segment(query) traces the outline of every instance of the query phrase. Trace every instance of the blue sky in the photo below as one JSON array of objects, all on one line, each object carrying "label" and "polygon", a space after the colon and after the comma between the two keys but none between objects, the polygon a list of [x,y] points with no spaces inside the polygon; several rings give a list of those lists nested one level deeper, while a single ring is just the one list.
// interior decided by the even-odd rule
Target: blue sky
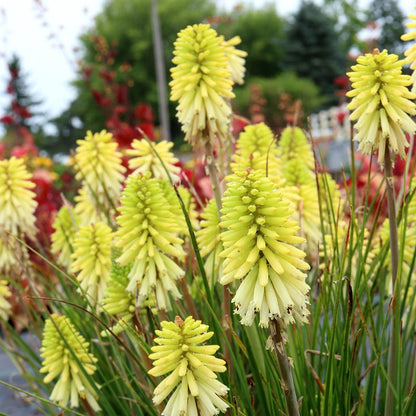
[{"label": "blue sky", "polygon": [[[0,0],[0,116],[8,100],[4,92],[7,80],[7,74],[6,63],[14,52],[21,58],[23,70],[27,73],[31,91],[35,97],[43,101],[43,110],[50,116],[57,116],[74,97],[74,92],[69,83],[75,78],[77,56],[78,36],[92,25],[94,16],[101,10],[104,0]],[[275,0],[275,4],[280,15],[288,15],[298,9],[301,0]],[[407,14],[412,13],[415,4],[415,0],[399,0],[403,11]],[[221,4],[230,11],[234,5],[242,2],[237,0],[225,0]],[[245,4],[258,6],[268,0],[246,0]],[[363,4],[368,1],[363,0]]]}]

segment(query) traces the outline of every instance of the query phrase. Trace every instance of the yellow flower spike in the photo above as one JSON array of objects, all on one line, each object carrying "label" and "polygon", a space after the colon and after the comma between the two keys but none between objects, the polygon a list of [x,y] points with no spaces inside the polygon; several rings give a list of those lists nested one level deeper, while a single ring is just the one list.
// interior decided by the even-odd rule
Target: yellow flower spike
[{"label": "yellow flower spike", "polygon": [[71,273],[78,273],[77,278],[81,287],[87,296],[91,304],[98,307],[103,300],[110,274],[111,259],[110,258],[113,233],[110,227],[104,223],[100,222],[99,223],[81,227],[74,237],[73,244],[73,249],[71,269]]},{"label": "yellow flower spike", "polygon": [[300,159],[309,169],[314,170],[315,166],[313,152],[311,146],[305,133],[300,127],[286,127],[283,131],[280,137],[278,145],[278,156],[281,161],[281,165],[284,166],[287,161],[294,159]]},{"label": "yellow flower spike", "polygon": [[12,275],[16,277],[20,277],[24,271],[27,264],[29,258],[29,254],[26,246],[25,246],[18,241],[15,236],[11,235],[0,228],[0,273],[6,274],[10,277]]},{"label": "yellow flower spike", "polygon": [[215,282],[221,280],[223,275],[223,258],[220,257],[220,254],[223,250],[223,245],[220,239],[220,220],[215,199],[211,199],[206,206],[204,212],[201,213],[201,229],[196,232],[197,242],[200,250],[201,256],[206,257],[204,265],[205,271],[211,282]]},{"label": "yellow flower spike", "polygon": [[[85,188],[81,187],[78,191],[78,194],[74,198],[75,203],[74,210],[79,219],[79,225],[83,226],[96,223],[102,221],[106,221],[106,214],[101,210],[105,207],[101,206],[102,207],[97,206],[97,200],[91,199],[89,194]],[[115,213],[115,209],[108,209],[107,214],[111,216]]]},{"label": "yellow flower spike", "polygon": [[73,162],[76,172],[76,179],[82,182],[84,188],[90,199],[98,208],[106,210],[116,206],[121,192],[125,169],[121,163],[121,153],[117,151],[117,143],[111,134],[103,130],[99,133],[92,134],[89,130],[84,140],[77,140],[78,145]]},{"label": "yellow flower spike", "polygon": [[[411,75],[412,87],[411,93],[416,93],[416,71],[415,73],[416,65],[416,44],[414,44],[406,50],[404,54],[405,54],[407,63],[410,63],[410,69],[413,71]],[[414,21],[405,24],[410,29],[414,29],[409,33],[401,35],[401,40],[408,41],[416,39],[416,24],[416,14],[408,14],[408,18]],[[415,9],[416,11],[416,6]]]},{"label": "yellow flower spike", "polygon": [[223,41],[223,46],[228,62],[228,70],[230,71],[232,79],[235,83],[241,84],[245,83],[243,79],[245,74],[245,58],[247,55],[247,53],[234,47],[242,42],[240,36],[235,36],[227,41]]},{"label": "yellow flower spike", "polygon": [[7,298],[11,297],[12,293],[9,289],[7,280],[0,280],[0,319],[6,321],[8,320],[10,314],[11,306],[7,299]]},{"label": "yellow flower spike", "polygon": [[218,36],[215,30],[205,23],[188,27],[179,32],[175,45],[173,62],[175,66],[171,70],[172,80],[169,85],[171,86],[171,101],[179,101],[177,109],[177,115],[183,130],[186,134],[185,138],[192,146],[201,147],[201,140],[213,141],[215,137],[221,141],[229,135],[231,108],[227,98],[233,98],[231,74],[228,69],[229,63],[223,44],[223,38]]},{"label": "yellow flower spike", "polygon": [[58,254],[57,261],[58,263],[68,269],[69,269],[72,263],[72,259],[71,257],[73,249],[72,244],[79,225],[80,220],[77,214],[71,209],[71,212],[67,206],[63,205],[60,209],[56,218],[53,224],[54,231],[51,235],[51,242],[52,240],[51,251],[54,254]]},{"label": "yellow flower spike", "polygon": [[258,124],[246,126],[243,132],[241,132],[237,141],[236,150],[234,157],[234,162],[231,163],[232,172],[242,171],[248,168],[252,170],[260,170],[265,173],[267,168],[269,178],[277,184],[281,184],[280,164],[277,155],[277,149],[273,134],[270,128],[265,123],[258,123]]},{"label": "yellow flower spike", "polygon": [[171,177],[174,182],[179,182],[180,179],[178,175],[180,172],[180,168],[174,165],[179,161],[170,151],[173,145],[173,142],[161,141],[159,143],[153,142],[152,146],[145,140],[140,140],[134,139],[132,143],[131,142],[132,149],[127,149],[126,154],[132,157],[129,161],[129,168],[134,170],[133,174],[138,173],[142,175],[149,171],[155,179],[169,179],[160,160],[162,160]]},{"label": "yellow flower spike", "polygon": [[81,364],[88,375],[92,376],[96,370],[96,364],[97,360],[92,353],[88,353],[89,343],[84,338],[75,328],[68,318],[53,314],[50,318],[46,320],[43,334],[42,345],[40,350],[43,361],[40,373],[47,373],[44,379],[44,383],[48,383],[58,376],[60,376],[51,394],[50,399],[59,405],[66,407],[70,401],[72,408],[79,406],[79,398],[84,398],[95,412],[101,409],[97,402],[98,398],[94,389],[90,382],[84,373],[79,367],[79,363]]},{"label": "yellow flower spike", "polygon": [[352,83],[352,90],[346,94],[353,99],[348,106],[348,110],[354,110],[349,117],[353,121],[358,120],[355,125],[357,132],[354,139],[360,143],[358,149],[365,154],[371,154],[378,150],[378,161],[383,166],[386,144],[390,150],[404,158],[408,142],[404,133],[413,134],[416,130],[416,124],[409,116],[416,114],[416,105],[412,100],[416,99],[416,94],[409,91],[407,87],[412,83],[409,76],[402,74],[402,67],[406,62],[398,59],[397,55],[387,53],[387,49],[380,52],[376,49],[372,52],[358,58],[357,65],[352,66],[352,72],[347,73]]},{"label": "yellow flower spike", "polygon": [[199,345],[212,337],[214,332],[207,332],[208,326],[203,324],[198,320],[188,317],[183,321],[178,315],[173,322],[162,321],[161,325],[162,329],[155,332],[158,337],[154,339],[156,345],[151,348],[153,352],[148,356],[153,362],[153,367],[148,374],[158,377],[170,373],[154,390],[153,402],[157,406],[173,392],[167,403],[163,412],[164,416],[209,416],[216,415],[220,412],[225,412],[229,406],[220,398],[228,393],[228,388],[218,380],[215,372],[226,372],[225,361],[213,356],[220,346],[215,345]]},{"label": "yellow flower spike", "polygon": [[121,197],[120,215],[116,218],[119,228],[116,234],[116,247],[122,248],[122,254],[117,260],[122,267],[132,262],[132,268],[128,276],[129,283],[126,289],[135,296],[137,295],[136,306],[140,306],[150,297],[155,296],[157,307],[163,310],[170,309],[169,292],[174,300],[181,296],[176,286],[175,281],[184,275],[184,271],[178,266],[174,260],[184,258],[185,253],[182,247],[183,241],[178,235],[182,231],[171,205],[165,195],[161,180],[150,178],[150,172],[145,175],[130,175],[126,182],[126,186]]},{"label": "yellow flower spike", "polygon": [[[223,197],[222,219],[220,224],[224,231],[220,234],[225,250],[220,254],[224,258],[224,275],[220,283],[227,284],[236,279],[243,279],[233,299],[236,313],[240,315],[242,324],[251,326],[257,313],[260,315],[260,326],[267,327],[272,319],[281,318],[286,324],[297,321],[306,322],[309,313],[307,308],[309,287],[306,283],[304,270],[309,270],[309,265],[303,261],[305,253],[292,244],[302,243],[304,239],[295,235],[299,228],[296,223],[290,219],[293,213],[290,207],[290,202],[284,199],[280,192],[276,191],[275,186],[261,171],[243,171],[235,174],[228,178],[228,188]],[[250,209],[254,205],[256,209]]]},{"label": "yellow flower spike", "polygon": [[32,176],[27,170],[23,160],[15,157],[9,159],[0,160],[0,227],[14,235],[18,236],[23,233],[34,239],[36,232],[35,222],[36,220],[34,213],[38,203],[34,199],[35,193],[30,190],[36,186],[30,180]]}]

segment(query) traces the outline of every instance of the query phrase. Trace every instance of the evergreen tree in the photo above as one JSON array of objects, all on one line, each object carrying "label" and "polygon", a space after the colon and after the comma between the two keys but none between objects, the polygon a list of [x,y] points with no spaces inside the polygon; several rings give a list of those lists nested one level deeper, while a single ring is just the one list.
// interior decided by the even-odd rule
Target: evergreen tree
[{"label": "evergreen tree", "polygon": [[308,78],[315,82],[320,88],[322,92],[327,98],[327,105],[331,104],[336,102],[334,79],[345,72],[346,59],[342,53],[334,28],[329,18],[324,14],[320,8],[311,2],[303,1],[298,11],[295,15],[288,31],[286,65],[287,69],[295,72],[301,77]]}]

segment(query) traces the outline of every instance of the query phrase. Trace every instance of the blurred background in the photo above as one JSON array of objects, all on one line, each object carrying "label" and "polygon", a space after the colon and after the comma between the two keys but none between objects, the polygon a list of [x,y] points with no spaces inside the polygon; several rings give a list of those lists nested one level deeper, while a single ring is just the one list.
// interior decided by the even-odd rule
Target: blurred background
[{"label": "blurred background", "polygon": [[[159,103],[154,56],[154,34],[151,15],[152,5],[157,8],[167,86],[174,42],[178,31],[192,23],[208,22],[227,39],[237,35],[243,39],[239,47],[248,53],[246,64],[247,71],[244,84],[235,88],[234,111],[242,117],[254,122],[265,120],[277,134],[287,123],[305,126],[307,116],[314,114],[313,127],[318,137],[339,134],[326,130],[334,121],[340,126],[346,120],[345,95],[348,85],[345,73],[358,55],[377,47],[401,55],[407,47],[400,40],[400,35],[406,31],[407,14],[413,12],[414,2],[410,0],[346,0],[284,1],[144,0],[73,0],[69,3],[50,0],[0,0],[0,156],[29,152],[33,145],[43,154],[52,156],[69,154],[77,139],[84,138],[86,130],[99,131],[105,128],[113,133],[120,144],[127,145],[137,134],[137,126],[152,138],[160,137]],[[176,147],[183,146],[180,128],[175,119],[175,103],[169,103],[170,124],[169,131]]]}]

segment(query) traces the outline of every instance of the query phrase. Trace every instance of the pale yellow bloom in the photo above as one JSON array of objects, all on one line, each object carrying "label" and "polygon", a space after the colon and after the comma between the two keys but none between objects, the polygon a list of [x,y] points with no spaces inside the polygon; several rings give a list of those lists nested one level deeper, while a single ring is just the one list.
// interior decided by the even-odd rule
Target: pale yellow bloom
[{"label": "pale yellow bloom", "polygon": [[87,192],[85,188],[81,187],[78,191],[78,193],[74,198],[75,203],[74,210],[79,219],[79,225],[82,226],[96,223],[102,221],[106,221],[107,215],[111,217],[114,215],[115,211],[113,208],[107,209],[107,212],[103,212],[102,208],[99,207],[96,200],[90,199],[91,195]]},{"label": "pale yellow bloom", "polygon": [[7,321],[9,317],[10,313],[11,306],[7,299],[11,297],[12,293],[9,289],[8,282],[5,280],[0,280],[0,319]]},{"label": "pale yellow bloom", "polygon": [[229,135],[231,108],[227,98],[233,98],[231,74],[228,68],[229,62],[223,46],[223,38],[218,36],[215,30],[205,23],[188,27],[179,32],[178,37],[175,43],[174,57],[172,61],[175,65],[171,70],[172,78],[171,85],[171,101],[180,101],[177,110],[178,118],[186,135],[185,139],[193,145],[200,146],[202,140],[214,141],[217,137],[220,141]]},{"label": "pale yellow bloom", "polygon": [[410,116],[416,115],[416,105],[412,100],[416,99],[416,94],[410,92],[407,87],[411,85],[410,76],[402,74],[402,67],[405,61],[399,60],[396,54],[388,54],[386,49],[381,53],[376,49],[372,54],[368,53],[356,59],[358,64],[352,67],[352,72],[347,73],[352,83],[352,90],[347,93],[347,97],[353,97],[348,107],[349,110],[354,110],[349,117],[353,121],[358,120],[355,125],[357,131],[354,140],[359,142],[359,150],[366,154],[371,154],[378,150],[378,160],[380,164],[384,165],[384,157],[387,144],[390,151],[399,154],[401,158],[405,158],[405,149],[409,145],[404,133],[414,134],[416,130],[416,125]]},{"label": "pale yellow bloom", "polygon": [[30,180],[32,176],[27,170],[23,160],[15,157],[8,159],[0,160],[0,227],[7,231],[17,236],[23,233],[33,238],[36,234],[35,219],[34,213],[38,203],[34,199],[35,193],[30,190],[36,186]]},{"label": "pale yellow bloom", "polygon": [[247,53],[234,47],[242,42],[240,36],[235,36],[227,41],[223,41],[223,45],[224,49],[228,62],[228,68],[231,74],[232,80],[236,83],[241,84],[245,83],[243,79],[245,74],[245,58],[247,55]]},{"label": "pale yellow bloom", "polygon": [[222,280],[223,274],[223,258],[219,255],[223,250],[223,245],[220,236],[220,220],[215,199],[211,199],[207,204],[204,210],[201,214],[201,229],[196,232],[198,246],[202,257],[206,257],[204,267],[206,273],[210,281],[214,282]]},{"label": "pale yellow bloom", "polygon": [[236,146],[236,151],[234,155],[234,160],[231,164],[232,172],[242,171],[248,168],[253,171],[260,170],[265,174],[267,170],[267,176],[276,184],[281,184],[281,179],[280,164],[277,155],[277,148],[273,133],[269,127],[263,123],[246,126],[243,132],[239,135]]},{"label": "pale yellow bloom", "polygon": [[99,222],[97,223],[81,227],[74,237],[73,244],[74,251],[72,256],[71,272],[77,273],[77,279],[80,283],[80,286],[87,296],[93,306],[100,304],[103,300],[110,274],[111,259],[110,258],[113,233],[110,227],[104,223]]},{"label": "pale yellow bloom", "polygon": [[267,327],[271,319],[281,318],[285,323],[298,321],[305,322],[309,313],[307,308],[309,287],[305,281],[306,275],[303,271],[309,269],[309,265],[302,260],[305,256],[304,252],[293,245],[302,243],[305,239],[296,235],[299,228],[296,222],[290,219],[293,213],[290,207],[290,202],[284,199],[281,193],[276,190],[274,184],[260,171],[243,171],[228,178],[228,188],[223,197],[222,219],[220,225],[224,230],[220,235],[225,249],[220,255],[225,258],[223,274],[220,283],[227,284],[237,279],[243,279],[233,299],[236,306],[235,312],[240,315],[242,324],[251,326],[257,313],[260,315],[260,326]]},{"label": "pale yellow bloom", "polygon": [[117,143],[110,132],[103,130],[99,133],[92,134],[89,130],[84,140],[77,140],[78,145],[73,163],[76,171],[76,179],[82,182],[83,186],[91,201],[94,201],[96,206],[103,210],[107,210],[116,206],[121,192],[125,169],[121,162],[121,153],[117,151]]},{"label": "pale yellow bloom", "polygon": [[177,316],[174,322],[163,321],[161,324],[162,330],[155,330],[158,337],[153,340],[157,345],[153,346],[149,358],[153,360],[153,368],[149,370],[149,374],[156,377],[170,373],[154,390],[153,403],[159,405],[173,391],[162,414],[166,416],[209,416],[216,415],[220,412],[225,412],[228,406],[220,397],[225,395],[229,391],[227,387],[217,379],[216,372],[226,372],[225,361],[213,356],[220,346],[215,345],[200,345],[212,337],[214,332],[207,332],[209,326],[202,324],[200,320],[195,321],[191,316],[183,320]]},{"label": "pale yellow bloom", "polygon": [[54,254],[58,254],[57,261],[58,263],[68,269],[69,269],[72,263],[72,259],[71,257],[73,249],[72,244],[79,225],[80,219],[76,213],[65,205],[63,205],[60,209],[56,218],[53,224],[54,231],[51,236],[52,243],[51,248],[51,252]]},{"label": "pale yellow bloom", "polygon": [[[416,93],[416,84],[415,86],[416,78],[416,43],[415,43],[405,51],[405,56],[407,57],[406,62],[410,63],[410,67],[412,71],[411,78],[412,84],[413,82],[412,89],[412,93]],[[406,26],[410,29],[414,29],[408,33],[401,36],[401,40],[406,41],[412,40],[416,39],[416,14],[409,14],[407,17],[413,21],[407,23]]]},{"label": "pale yellow bloom", "polygon": [[[167,169],[173,182],[178,182],[180,179],[178,175],[180,172],[180,168],[175,165],[178,161],[170,150],[173,146],[173,142],[161,141],[157,143],[155,142],[151,144],[145,140],[140,140],[134,139],[131,145],[132,149],[127,149],[127,155],[132,156],[128,163],[129,163],[129,168],[134,170],[133,174],[139,173],[143,175],[148,172],[150,172],[152,176],[158,179],[169,179],[165,169]],[[160,159],[164,162],[165,168],[163,166]]]},{"label": "pale yellow bloom", "polygon": [[130,282],[126,289],[137,297],[136,307],[142,305],[145,300],[155,295],[158,309],[170,309],[169,292],[175,300],[181,296],[174,282],[185,274],[174,260],[184,258],[185,253],[182,247],[183,241],[178,235],[182,231],[171,205],[165,195],[161,181],[150,177],[150,173],[143,176],[139,174],[128,177],[121,199],[120,215],[116,218],[119,227],[116,233],[116,246],[123,249],[123,254],[117,259],[122,267],[132,262],[133,266],[128,276]]},{"label": "pale yellow bloom", "polygon": [[98,397],[94,389],[89,380],[79,366],[81,364],[85,372],[91,377],[96,370],[96,364],[97,360],[92,353],[88,353],[89,343],[84,338],[75,328],[68,318],[64,316],[51,315],[50,319],[46,320],[43,334],[42,345],[40,352],[43,359],[41,373],[47,373],[43,381],[48,384],[55,378],[60,376],[51,394],[50,399],[62,406],[67,406],[70,401],[72,407],[79,407],[79,398],[85,399],[94,411],[101,410],[97,402]]}]

